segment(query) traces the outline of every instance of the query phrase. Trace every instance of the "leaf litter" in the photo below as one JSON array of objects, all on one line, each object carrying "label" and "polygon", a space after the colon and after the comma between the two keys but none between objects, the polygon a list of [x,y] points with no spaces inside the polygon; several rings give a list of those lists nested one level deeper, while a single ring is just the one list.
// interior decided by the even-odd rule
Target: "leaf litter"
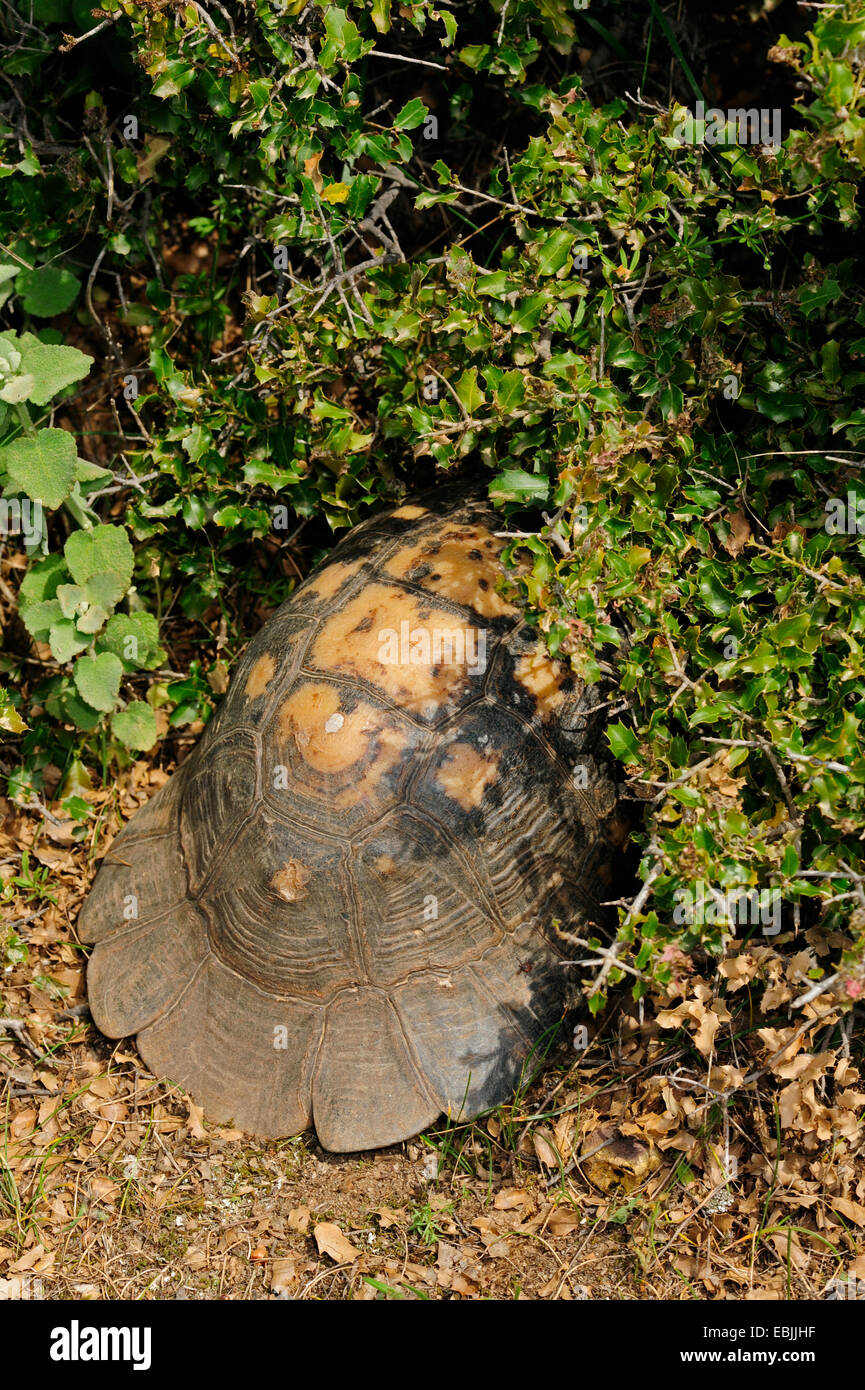
[{"label": "leaf litter", "polygon": [[676,959],[670,984],[635,1005],[623,991],[590,1027],[590,1045],[577,1055],[563,1043],[539,1078],[511,1104],[470,1124],[442,1124],[410,1142],[365,1155],[330,1155],[310,1136],[265,1144],[228,1125],[212,1125],[193,1099],[150,1076],[129,1039],[113,1045],[95,1031],[85,1007],[84,954],[75,937],[75,920],[101,855],[120,826],[166,780],[167,772],[140,759],[109,790],[87,793],[98,829],[82,841],[67,833],[61,805],[27,809],[0,798],[0,877],[5,887],[3,988],[0,1018],[0,1298],[473,1299],[793,1299],[825,1296],[840,1280],[865,1279],[865,1168],[862,1124],[861,1036],[831,989],[792,1007],[834,943],[819,927],[804,933],[800,950],[786,955],[772,945],[736,944],[722,961]]}]

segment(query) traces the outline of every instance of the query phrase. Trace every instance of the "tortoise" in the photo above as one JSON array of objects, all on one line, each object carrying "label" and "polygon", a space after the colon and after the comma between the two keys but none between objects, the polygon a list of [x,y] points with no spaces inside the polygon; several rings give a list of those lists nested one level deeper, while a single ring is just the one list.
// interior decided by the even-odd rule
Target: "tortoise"
[{"label": "tortoise", "polygon": [[321,1146],[333,1152],[368,1150],[408,1139],[444,1114],[468,1119],[507,1100],[576,997],[567,936],[597,922],[623,832],[597,694],[543,647],[519,608],[501,593],[501,520],[484,497],[450,485],[359,524],[271,617],[249,644],[222,703],[188,758],[112,841],[80,916],[80,937],[95,946],[88,964],[88,1000],[95,1024],[109,1038],[136,1034],[139,1052],[152,1072],[182,1085],[211,1117],[264,1137],[292,1136],[314,1125]]}]

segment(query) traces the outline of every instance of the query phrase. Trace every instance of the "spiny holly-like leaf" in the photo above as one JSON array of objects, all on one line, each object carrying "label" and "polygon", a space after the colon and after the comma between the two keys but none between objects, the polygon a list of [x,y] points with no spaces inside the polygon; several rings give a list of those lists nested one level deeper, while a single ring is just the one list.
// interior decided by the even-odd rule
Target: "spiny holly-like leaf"
[{"label": "spiny holly-like leaf", "polygon": [[133,551],[126,531],[121,527],[104,524],[87,531],[76,531],[68,538],[64,547],[64,555],[71,574],[76,583],[83,585],[94,576],[101,573],[109,573],[116,576],[123,586],[123,593],[127,589],[131,580],[133,567]]},{"label": "spiny holly-like leaf", "polygon": [[567,259],[569,251],[575,240],[575,234],[564,229],[557,229],[544,241],[538,260],[538,271],[541,276],[549,276],[554,274],[563,267]]},{"label": "spiny holly-like leaf", "polygon": [[499,472],[490,485],[490,495],[493,499],[546,502],[549,495],[549,480],[544,476],[534,475],[519,469],[507,469]]},{"label": "spiny holly-like leaf", "polygon": [[58,508],[69,495],[75,480],[75,468],[77,453],[74,438],[66,430],[48,428],[39,430],[34,438],[22,436],[0,449],[0,463],[6,470],[12,485],[35,501],[51,509]]},{"label": "spiny holly-like leaf", "polygon": [[427,108],[419,98],[413,98],[403,106],[394,118],[393,123],[394,128],[400,130],[413,129],[421,125],[428,115]]},{"label": "spiny holly-like leaf", "polygon": [[610,726],[607,732],[607,736],[611,750],[616,757],[627,763],[637,762],[639,758],[639,743],[633,731],[620,722]]},{"label": "spiny holly-like leaf", "polygon": [[150,705],[140,701],[131,702],[124,710],[116,713],[111,720],[111,729],[113,734],[125,747],[135,751],[148,751],[157,740],[157,728],[155,714]]},{"label": "spiny holly-like leaf", "polygon": [[114,707],[116,702],[123,670],[122,664],[117,656],[109,652],[104,652],[94,657],[80,657],[73,670],[74,681],[79,694],[92,708],[109,713]]}]

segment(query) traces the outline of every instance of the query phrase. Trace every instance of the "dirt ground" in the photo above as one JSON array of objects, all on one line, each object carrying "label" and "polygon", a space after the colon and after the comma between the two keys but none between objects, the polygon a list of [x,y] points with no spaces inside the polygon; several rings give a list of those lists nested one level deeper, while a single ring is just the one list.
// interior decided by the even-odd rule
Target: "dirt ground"
[{"label": "dirt ground", "polygon": [[165,780],[166,772],[140,759],[108,790],[89,794],[96,814],[84,837],[57,805],[25,808],[0,800],[0,875],[4,881],[2,1001],[0,1020],[0,1297],[58,1299],[791,1299],[824,1297],[853,1276],[864,1279],[865,1169],[854,1021],[821,995],[787,1025],[779,1018],[821,942],[815,937],[799,959],[758,946],[721,964],[714,978],[681,977],[668,998],[650,998],[641,1009],[623,992],[575,1047],[571,1023],[542,1073],[511,1105],[475,1123],[441,1127],[389,1150],[349,1156],[327,1155],[310,1136],[258,1143],[236,1129],[212,1126],[189,1097],[148,1075],[130,1039],[112,1045],[95,1031],[86,1009],[83,951],[74,936],[77,912],[100,858],[120,824]]}]

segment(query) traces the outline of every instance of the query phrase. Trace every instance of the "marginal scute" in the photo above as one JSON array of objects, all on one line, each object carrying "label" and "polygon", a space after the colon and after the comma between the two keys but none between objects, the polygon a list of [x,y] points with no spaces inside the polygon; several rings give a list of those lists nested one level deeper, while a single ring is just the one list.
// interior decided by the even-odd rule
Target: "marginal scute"
[{"label": "marginal scute", "polygon": [[134,1033],[150,1024],[175,1002],[186,987],[199,962],[207,954],[207,941],[202,916],[187,900],[162,919],[110,935],[96,946],[89,965],[92,1016],[98,1027],[110,1036],[122,1036]]},{"label": "marginal scute", "polygon": [[174,1007],[138,1035],[139,1051],[152,1072],[186,1088],[203,1105],[210,1121],[231,1121],[251,1132],[271,1139],[300,1132],[312,1122],[311,1074],[321,1037],[324,1011],[316,1005],[273,998],[210,956],[200,966]]},{"label": "marginal scute", "polygon": [[89,944],[99,941],[114,933],[159,918],[186,900],[188,881],[177,839],[178,813],[186,771],[182,767],[126,824],[110,845],[96,880],[79,916],[78,933],[81,940]]},{"label": "marginal scute", "polygon": [[334,1152],[350,1152],[396,1143],[417,1133],[437,1118],[441,1107],[414,1065],[398,1016],[389,999],[371,988],[346,991],[329,1006],[327,1022],[313,1083],[312,1101],[316,1129],[323,1145]]}]

